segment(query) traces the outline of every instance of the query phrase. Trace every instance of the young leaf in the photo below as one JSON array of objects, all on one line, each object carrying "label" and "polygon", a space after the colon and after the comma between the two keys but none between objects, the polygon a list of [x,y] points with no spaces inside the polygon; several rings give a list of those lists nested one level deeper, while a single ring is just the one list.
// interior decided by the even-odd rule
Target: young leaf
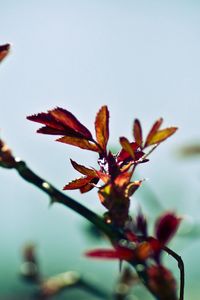
[{"label": "young leaf", "polygon": [[150,141],[149,139],[148,146],[151,145],[157,144],[162,142],[175,133],[177,129],[177,127],[171,127],[164,129],[156,132],[152,137]]},{"label": "young leaf", "polygon": [[[144,154],[145,153],[137,149],[139,148],[139,147],[137,143],[133,142],[131,142],[130,145],[134,153],[134,157],[131,156],[129,152],[128,152],[122,148],[122,150],[118,153],[117,158],[117,163],[120,164],[120,169],[122,166],[124,171],[126,171],[126,165],[129,170],[128,164],[130,163],[130,167],[134,161],[138,161]],[[125,166],[125,170],[124,168]]]},{"label": "young leaf", "polygon": [[135,141],[138,145],[138,146],[142,147],[143,139],[142,132],[142,128],[139,120],[137,119],[135,119],[133,129],[133,135],[135,139]]},{"label": "young leaf", "polygon": [[8,44],[4,44],[6,45],[0,45],[0,62],[4,61],[3,60],[8,54],[10,50],[10,45]]},{"label": "young leaf", "polygon": [[128,152],[129,155],[134,159],[135,159],[135,154],[133,148],[131,144],[128,140],[128,139],[124,137],[120,137],[120,143],[123,149],[127,152]]},{"label": "young leaf", "polygon": [[151,141],[153,137],[159,129],[163,121],[163,119],[161,118],[157,120],[153,125],[147,136],[146,141],[144,147],[146,147],[150,145],[151,145]]},{"label": "young leaf", "polygon": [[129,260],[133,259],[134,255],[133,250],[123,247],[118,247],[115,249],[98,249],[89,251],[84,254],[88,257],[102,259],[116,259],[125,260]]},{"label": "young leaf", "polygon": [[[66,130],[64,129],[58,129],[46,126],[42,127],[37,130],[37,133],[45,134],[50,135],[64,135],[66,134]],[[68,130],[67,134],[69,135],[71,130]],[[70,133],[73,134],[73,132]]]},{"label": "young leaf", "polygon": [[81,134],[84,138],[91,139],[92,139],[92,135],[88,129],[78,121],[76,117],[73,114],[66,110],[62,108],[57,107],[56,109],[49,111],[49,112],[54,118],[56,120],[62,124],[63,124],[63,126],[69,127],[73,130],[79,134]]},{"label": "young leaf", "polygon": [[70,190],[79,189],[84,186],[91,182],[91,180],[94,178],[91,176],[85,176],[87,177],[82,177],[74,180],[70,182],[66,185],[64,186],[63,190]]},{"label": "young leaf", "polygon": [[85,193],[89,191],[94,188],[94,184],[95,186],[98,182],[99,180],[100,179],[95,177],[93,178],[92,178],[90,182],[82,187],[80,188],[80,192],[83,193]]},{"label": "young leaf", "polygon": [[107,106],[103,106],[99,111],[97,114],[95,122],[95,124],[96,138],[98,143],[105,152],[106,150],[107,144],[109,137],[109,112]]},{"label": "young leaf", "polygon": [[92,176],[97,177],[98,177],[97,172],[93,169],[91,169],[77,163],[71,159],[70,160],[72,165],[76,170],[84,175]]},{"label": "young leaf", "polygon": [[[36,114],[29,116],[27,116],[27,119],[31,121],[43,124],[47,126],[48,127],[59,130],[63,130],[66,128],[61,123],[56,120],[55,119],[49,112],[47,113],[42,113],[44,112]],[[64,132],[60,133],[63,134],[63,133]]]},{"label": "young leaf", "polygon": [[34,115],[28,116],[27,119],[36,122],[40,123],[45,125],[46,126],[41,128],[36,132],[40,133],[58,135],[63,135],[72,137],[76,137],[83,138],[88,140],[92,140],[92,136],[89,130],[76,119],[75,116],[68,111],[59,107],[52,110],[48,111],[48,113],[41,113]]},{"label": "young leaf", "polygon": [[97,152],[99,151],[98,147],[94,144],[88,141],[87,139],[75,137],[65,136],[63,137],[62,137],[56,140],[56,141],[64,143],[71,145],[76,146],[80,148]]}]

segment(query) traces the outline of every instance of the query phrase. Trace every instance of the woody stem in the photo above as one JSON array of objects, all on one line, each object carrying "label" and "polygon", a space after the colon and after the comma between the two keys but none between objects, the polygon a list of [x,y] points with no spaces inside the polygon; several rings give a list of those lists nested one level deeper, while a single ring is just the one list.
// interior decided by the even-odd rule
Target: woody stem
[{"label": "woody stem", "polygon": [[178,262],[178,266],[180,271],[180,294],[179,299],[182,300],[184,299],[184,289],[185,279],[184,264],[182,259],[179,255],[169,248],[165,246],[164,245],[163,250],[166,252],[170,255]]}]

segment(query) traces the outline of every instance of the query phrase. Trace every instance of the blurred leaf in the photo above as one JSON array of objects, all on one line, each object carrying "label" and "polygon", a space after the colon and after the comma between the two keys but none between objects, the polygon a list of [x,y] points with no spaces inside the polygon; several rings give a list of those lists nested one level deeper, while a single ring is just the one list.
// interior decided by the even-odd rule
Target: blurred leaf
[{"label": "blurred leaf", "polygon": [[191,145],[187,145],[180,148],[179,152],[182,156],[187,157],[199,156],[200,154],[200,144],[193,144]]},{"label": "blurred leaf", "polygon": [[101,249],[91,250],[85,253],[86,256],[91,258],[106,259],[116,259],[125,260],[129,260],[133,259],[133,250],[123,247],[117,247],[114,249]]},{"label": "blurred leaf", "polygon": [[3,44],[5,45],[0,45],[0,61],[1,63],[8,54],[10,50],[10,45],[8,44]]},{"label": "blurred leaf", "polygon": [[166,213],[165,213],[158,218],[155,225],[155,235],[156,237],[161,243],[166,244],[173,236],[176,232],[179,226],[181,219],[181,218],[176,216],[173,212],[168,212]]}]

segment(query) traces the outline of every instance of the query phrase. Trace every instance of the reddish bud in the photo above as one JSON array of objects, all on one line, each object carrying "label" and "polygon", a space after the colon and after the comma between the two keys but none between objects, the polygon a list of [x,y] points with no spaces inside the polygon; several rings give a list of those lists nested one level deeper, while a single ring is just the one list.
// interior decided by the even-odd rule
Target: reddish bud
[{"label": "reddish bud", "polygon": [[181,218],[177,217],[174,213],[170,212],[168,212],[161,216],[157,221],[155,227],[155,235],[158,240],[163,244],[166,244],[173,236],[177,230],[181,220]]}]

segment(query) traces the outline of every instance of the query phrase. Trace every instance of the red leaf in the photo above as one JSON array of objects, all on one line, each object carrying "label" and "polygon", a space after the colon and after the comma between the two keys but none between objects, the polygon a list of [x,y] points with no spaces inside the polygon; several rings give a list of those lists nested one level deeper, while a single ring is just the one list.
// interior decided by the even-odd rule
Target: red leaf
[{"label": "red leaf", "polygon": [[[137,149],[139,148],[137,143],[133,142],[129,143],[129,141],[127,140],[130,145],[130,148],[131,146],[133,153],[134,151],[134,157],[131,156],[129,152],[124,149],[122,149],[119,153],[117,157],[117,162],[120,163],[127,163],[131,161],[136,161],[140,159],[144,154],[145,153]],[[126,145],[125,146],[126,148]]]},{"label": "red leaf", "polygon": [[[45,126],[37,130],[37,133],[39,133],[51,135],[64,135],[66,134],[66,130],[62,129],[56,129],[51,127]],[[69,132],[68,133],[69,135]]]},{"label": "red leaf", "polygon": [[42,113],[44,112],[38,114],[32,115],[27,117],[27,119],[32,121],[46,125],[48,127],[55,129],[61,130],[61,133],[59,134],[64,134],[65,130],[65,127],[61,123],[56,120],[55,119],[50,113],[51,112],[46,113]]},{"label": "red leaf", "polygon": [[177,217],[174,213],[170,212],[168,212],[161,216],[157,221],[155,225],[155,235],[156,237],[161,243],[166,244],[173,236],[177,230],[181,220],[181,218]]},{"label": "red leaf", "polygon": [[89,191],[94,188],[94,183],[96,185],[98,183],[99,179],[95,177],[95,178],[92,179],[89,183],[84,186],[80,188],[80,192],[83,193],[85,193]]},{"label": "red leaf", "polygon": [[142,232],[142,235],[146,237],[147,235],[147,220],[143,213],[142,212],[140,208],[138,215],[136,217],[136,225],[137,229],[141,234]]},{"label": "red leaf", "polygon": [[92,140],[92,136],[89,130],[76,119],[75,116],[68,111],[64,109],[60,108],[56,108],[54,109],[47,112],[49,113],[41,113],[27,117],[27,119],[36,122],[46,125],[46,127],[43,127],[38,130],[39,133],[58,135],[63,135],[77,137],[84,138],[88,140]]},{"label": "red leaf", "polygon": [[87,139],[75,137],[65,136],[63,137],[62,137],[56,140],[56,141],[64,143],[71,145],[76,146],[80,148],[97,152],[99,151],[98,147],[94,144],[88,141]]},{"label": "red leaf", "polygon": [[167,300],[168,299],[173,300],[177,300],[178,299],[176,282],[171,272],[163,266],[161,265],[151,265],[151,266],[147,268],[147,272],[148,284],[151,289],[156,296],[157,299]]},{"label": "red leaf", "polygon": [[76,179],[72,181],[66,185],[64,186],[63,190],[68,190],[79,189],[91,182],[91,180],[94,178],[91,176],[86,176],[84,177],[83,177]]},{"label": "red leaf", "polygon": [[134,255],[133,250],[123,247],[118,247],[115,249],[98,249],[89,251],[84,254],[88,257],[102,259],[116,259],[125,260],[129,260],[133,259]]},{"label": "red leaf", "polygon": [[139,120],[137,119],[135,119],[133,129],[133,135],[135,139],[135,141],[141,148],[142,146],[143,141],[142,132],[142,128]]},{"label": "red leaf", "polygon": [[[128,152],[129,155],[134,159],[135,159],[135,155],[134,150],[132,145],[128,140],[128,139],[124,137],[120,137],[120,143],[123,149],[127,152]],[[134,146],[135,148],[135,145]]]},{"label": "red leaf", "polygon": [[0,62],[3,61],[3,60],[8,54],[10,50],[10,45],[8,44],[4,44],[6,45],[0,45]]},{"label": "red leaf", "polygon": [[71,161],[70,159],[72,165],[76,170],[84,175],[92,176],[97,177],[98,177],[97,172],[94,170],[86,167],[77,163],[71,159]]},{"label": "red leaf", "polygon": [[92,136],[90,132],[85,126],[81,124],[73,114],[66,110],[58,107],[58,108],[55,109],[51,111],[49,111],[50,114],[65,127],[69,127],[76,132],[84,137],[88,139],[92,139]]},{"label": "red leaf", "polygon": [[161,118],[159,119],[154,123],[147,136],[146,141],[144,147],[146,147],[150,145],[151,145],[151,141],[156,132],[158,131],[163,121],[163,119]]},{"label": "red leaf", "polygon": [[98,143],[105,152],[106,150],[107,144],[109,137],[109,112],[107,106],[103,106],[99,111],[97,114],[95,122],[95,124],[96,138]]}]

